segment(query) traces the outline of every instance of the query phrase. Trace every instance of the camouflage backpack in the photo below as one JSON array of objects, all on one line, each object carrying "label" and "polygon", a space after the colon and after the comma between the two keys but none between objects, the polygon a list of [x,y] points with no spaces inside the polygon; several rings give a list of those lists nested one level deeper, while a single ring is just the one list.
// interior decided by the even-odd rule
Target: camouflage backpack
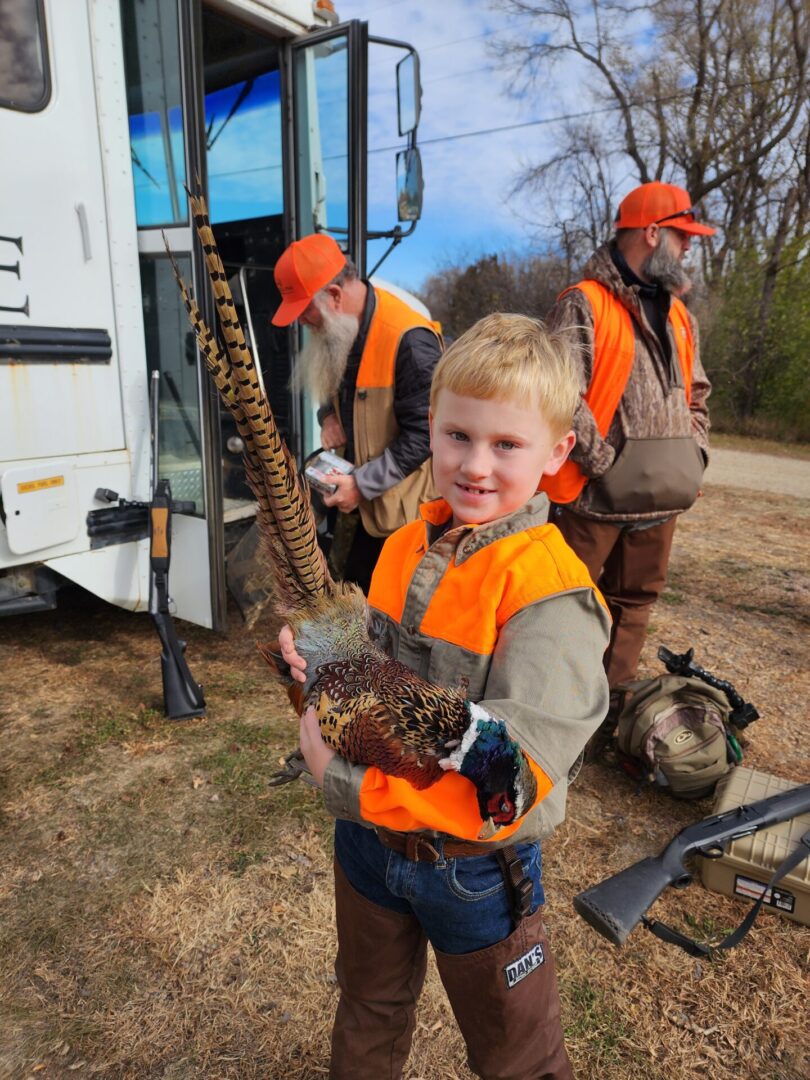
[{"label": "camouflage backpack", "polygon": [[728,728],[731,707],[725,692],[686,676],[669,674],[631,683],[622,688],[626,696],[618,718],[616,745],[628,764],[637,763],[651,782],[678,798],[695,799],[711,794],[718,780],[742,759],[739,744]]}]

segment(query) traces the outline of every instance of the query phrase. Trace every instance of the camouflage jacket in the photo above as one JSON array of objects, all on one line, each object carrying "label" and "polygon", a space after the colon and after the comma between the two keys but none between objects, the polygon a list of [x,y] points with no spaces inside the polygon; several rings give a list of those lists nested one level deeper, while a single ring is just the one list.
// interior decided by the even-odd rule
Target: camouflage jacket
[{"label": "camouflage jacket", "polygon": [[[707,403],[711,387],[700,360],[697,322],[689,315],[695,347],[690,403],[686,396],[670,324],[671,358],[666,357],[658,338],[646,317],[639,299],[638,287],[625,284],[611,256],[609,244],[594,252],[583,272],[582,278],[596,280],[609,289],[631,313],[635,334],[635,353],[632,370],[622,398],[605,438],[601,436],[590,409],[582,400],[573,421],[577,440],[571,456],[588,478],[599,478],[609,470],[628,439],[663,439],[693,437],[707,462],[709,421]],[[592,310],[582,291],[575,288],[560,297],[548,317],[549,327],[565,333],[576,346],[575,353],[583,394],[591,382],[594,326]],[[653,520],[662,516],[660,512],[624,514],[604,514],[594,507],[595,487],[589,482],[569,508],[584,516],[617,521]]]}]

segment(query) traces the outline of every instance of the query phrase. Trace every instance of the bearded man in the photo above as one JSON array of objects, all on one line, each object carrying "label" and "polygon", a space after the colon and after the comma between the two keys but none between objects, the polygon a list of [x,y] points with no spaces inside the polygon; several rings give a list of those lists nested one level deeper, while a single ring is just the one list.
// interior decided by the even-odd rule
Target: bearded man
[{"label": "bearded man", "polygon": [[309,329],[309,338],[298,358],[293,377],[293,387],[306,389],[318,404],[322,448],[340,452],[356,466],[349,475],[331,475],[338,491],[323,497],[324,504],[352,517],[349,531],[354,531],[342,575],[368,591],[370,578],[386,536],[418,515],[419,504],[433,497],[428,414],[431,376],[441,353],[441,340],[434,325],[400,298],[362,279],[332,237],[315,233],[291,244],[278,260],[273,274],[283,300],[271,321],[283,327],[296,321]]},{"label": "bearded man", "polygon": [[596,251],[585,266],[584,279],[562,293],[548,317],[550,326],[565,333],[574,344],[583,396],[573,421],[577,442],[561,472],[542,484],[553,505],[552,519],[584,563],[605,597],[613,617],[612,635],[604,660],[611,691],[611,709],[591,751],[601,748],[612,733],[621,699],[617,688],[635,678],[651,610],[663,590],[677,517],[695,502],[708,458],[708,398],[711,388],[700,361],[696,321],[680,300],[692,285],[682,265],[693,236],[711,236],[715,230],[699,222],[687,192],[674,184],[647,183],[631,191],[619,206],[614,239]]}]

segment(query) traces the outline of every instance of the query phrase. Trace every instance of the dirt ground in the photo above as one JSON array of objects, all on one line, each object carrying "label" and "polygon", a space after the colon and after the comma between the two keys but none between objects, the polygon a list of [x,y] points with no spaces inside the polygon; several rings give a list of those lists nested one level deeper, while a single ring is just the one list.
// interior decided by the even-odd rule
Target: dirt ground
[{"label": "dirt ground", "polygon": [[[191,668],[206,688],[207,718],[172,724],[162,717],[157,639],[146,617],[127,615],[77,591],[67,593],[57,612],[0,620],[0,734],[0,1079],[100,1077],[154,1080],[308,1080],[328,1073],[328,1035],[335,1004],[330,829],[316,792],[302,784],[269,790],[265,779],[297,739],[290,708],[271,682],[257,653],[234,608],[226,637],[183,625]],[[710,1076],[717,1080],[806,1080],[810,1073],[807,997],[810,931],[767,911],[740,948],[713,960],[693,960],[639,928],[621,951],[601,939],[572,910],[573,895],[664,845],[679,828],[712,811],[711,800],[681,804],[638,786],[607,764],[586,765],[571,793],[567,822],[543,848],[548,926],[559,967],[567,1041],[580,1080],[661,1080]],[[707,483],[704,499],[680,522],[667,590],[654,615],[642,667],[646,674],[661,670],[654,653],[661,642],[679,652],[693,645],[697,662],[732,682],[763,714],[749,730],[744,763],[797,781],[806,780],[810,636],[810,499]],[[432,967],[406,1076],[411,1080],[468,1080],[463,1048]],[[694,885],[669,892],[652,908],[655,916],[703,939],[737,925],[747,907]]]},{"label": "dirt ground", "polygon": [[713,447],[710,461],[705,477],[706,484],[737,487],[751,491],[763,491],[789,495],[805,499],[810,499],[810,460],[780,456],[770,453],[754,453],[729,447]]}]

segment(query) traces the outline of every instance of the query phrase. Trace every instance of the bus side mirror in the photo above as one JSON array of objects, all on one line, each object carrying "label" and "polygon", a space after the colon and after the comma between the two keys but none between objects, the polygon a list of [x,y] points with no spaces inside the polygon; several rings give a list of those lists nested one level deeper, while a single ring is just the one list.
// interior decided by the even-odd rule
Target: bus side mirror
[{"label": "bus side mirror", "polygon": [[402,151],[397,154],[397,200],[398,218],[400,222],[409,221],[413,222],[419,220],[422,211],[423,189],[423,182],[420,152],[418,148],[413,147]]},{"label": "bus side mirror", "polygon": [[420,120],[422,90],[421,86],[419,64],[419,57],[415,52],[411,52],[397,64],[396,71],[399,134],[402,136],[414,133]]}]

